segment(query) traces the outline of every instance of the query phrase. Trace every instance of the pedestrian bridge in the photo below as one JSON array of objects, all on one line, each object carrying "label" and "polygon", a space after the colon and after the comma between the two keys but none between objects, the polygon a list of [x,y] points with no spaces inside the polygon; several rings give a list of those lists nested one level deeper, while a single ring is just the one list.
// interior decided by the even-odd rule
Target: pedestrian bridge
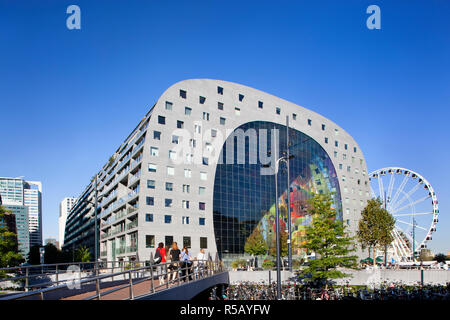
[{"label": "pedestrian bridge", "polygon": [[177,270],[170,269],[170,263],[142,266],[140,262],[133,262],[126,266],[116,267],[117,262],[104,262],[94,263],[60,264],[29,266],[23,266],[19,268],[10,268],[0,269],[8,274],[8,278],[0,279],[0,284],[13,281],[24,283],[24,292],[4,294],[0,296],[0,300],[169,300],[190,300],[212,287],[225,285],[229,283],[229,276],[220,260],[201,260],[195,260],[190,264],[180,265]]}]

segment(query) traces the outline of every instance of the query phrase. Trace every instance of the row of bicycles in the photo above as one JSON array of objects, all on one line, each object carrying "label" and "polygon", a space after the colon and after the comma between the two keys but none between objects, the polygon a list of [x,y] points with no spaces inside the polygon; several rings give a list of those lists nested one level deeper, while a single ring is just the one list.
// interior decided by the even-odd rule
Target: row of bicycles
[{"label": "row of bicycles", "polygon": [[[316,288],[294,282],[282,284],[281,295],[281,300],[373,300],[384,301],[397,300],[402,301],[431,300],[446,301],[450,300],[450,283],[443,285],[427,285],[421,286],[420,284],[409,286],[399,283],[385,283],[376,288],[371,288],[360,286],[355,286],[345,285],[326,288]],[[241,282],[241,283],[229,286],[225,289],[219,290],[212,290],[210,300],[277,300],[277,291],[275,282],[270,284],[247,282]]]}]

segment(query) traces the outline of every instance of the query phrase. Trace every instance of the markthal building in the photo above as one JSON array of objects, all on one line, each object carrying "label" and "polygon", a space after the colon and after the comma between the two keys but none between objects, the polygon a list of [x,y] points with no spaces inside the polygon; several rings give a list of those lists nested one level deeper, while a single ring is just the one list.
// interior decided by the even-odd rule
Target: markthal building
[{"label": "markthal building", "polygon": [[[291,237],[294,256],[304,254],[301,249],[305,228],[311,221],[307,208],[308,200],[316,193],[329,194],[333,200],[338,219],[342,219],[350,234],[355,234],[360,214],[369,198],[369,185],[366,164],[361,150],[352,137],[335,123],[308,109],[250,87],[226,81],[202,79],[180,81],[167,89],[136,127],[112,155],[105,155],[105,159],[109,159],[99,172],[93,173],[97,180],[98,255],[103,260],[113,261],[148,260],[160,241],[167,245],[177,241],[179,247],[189,247],[195,256],[202,247],[213,257],[217,254],[228,265],[232,260],[249,257],[243,250],[248,239],[255,232],[261,233],[269,248],[274,246],[275,228],[275,206],[279,205],[281,232],[287,232],[288,219],[291,219]],[[93,178],[69,213],[66,225],[64,250],[70,250],[85,245],[94,250],[94,216],[95,178]],[[290,154],[288,170],[286,161],[277,160]],[[273,169],[277,168],[277,189]],[[292,212],[288,218],[288,205]]]}]

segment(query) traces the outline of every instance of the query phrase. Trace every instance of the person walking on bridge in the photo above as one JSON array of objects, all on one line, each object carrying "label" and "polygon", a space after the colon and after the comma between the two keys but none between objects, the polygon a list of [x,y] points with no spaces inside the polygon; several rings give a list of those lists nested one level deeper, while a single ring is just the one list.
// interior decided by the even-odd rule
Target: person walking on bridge
[{"label": "person walking on bridge", "polygon": [[163,274],[164,266],[162,265],[161,264],[166,262],[166,254],[164,246],[164,243],[160,242],[158,245],[158,247],[155,252],[155,257],[154,261],[156,264],[160,264],[159,267],[158,266],[159,281],[160,285],[163,285],[164,283],[164,276]]}]

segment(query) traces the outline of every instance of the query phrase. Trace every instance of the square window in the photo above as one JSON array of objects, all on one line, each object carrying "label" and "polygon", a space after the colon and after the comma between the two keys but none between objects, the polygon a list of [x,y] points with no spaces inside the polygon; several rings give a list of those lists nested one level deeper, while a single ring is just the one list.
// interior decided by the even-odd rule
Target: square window
[{"label": "square window", "polygon": [[226,119],[224,117],[220,117],[220,123],[221,125],[225,125],[225,123]]},{"label": "square window", "polygon": [[196,124],[195,123],[194,128],[195,133],[200,134],[201,134],[201,126]]},{"label": "square window", "polygon": [[[172,221],[172,216],[170,215],[165,215],[164,217],[164,221],[166,224],[170,224]],[[167,241],[166,244],[167,246]]]},{"label": "square window", "polygon": [[205,97],[201,96],[199,98],[199,102],[200,104],[204,104],[206,99]]},{"label": "square window", "polygon": [[172,143],[177,144],[179,143],[179,136],[173,135],[172,136]]},{"label": "square window", "polygon": [[158,123],[164,125],[165,123],[165,117],[163,116],[158,116]]},{"label": "square window", "polygon": [[308,119],[308,125],[311,126],[312,124],[312,120],[310,119]]},{"label": "square window", "polygon": [[157,147],[152,147],[151,146],[150,151],[151,156],[157,156],[159,155],[159,151]]},{"label": "square window", "polygon": [[276,114],[279,115],[281,114],[281,109],[278,107],[276,107]]},{"label": "square window", "polygon": [[200,172],[200,179],[203,180],[207,180],[207,173],[205,172]]},{"label": "square window", "polygon": [[235,113],[236,115],[240,115],[240,108],[235,107]]},{"label": "square window", "polygon": [[165,186],[166,191],[173,191],[173,183],[169,182],[167,182],[166,181]]},{"label": "square window", "polygon": [[261,108],[262,110],[263,106],[263,102],[262,101],[258,101],[258,108]]},{"label": "square window", "polygon": [[240,102],[242,102],[244,98],[244,95],[240,94],[238,96]]},{"label": "square window", "polygon": [[205,218],[204,217],[200,217],[199,220],[199,225],[205,225]]},{"label": "square window", "polygon": [[172,167],[167,167],[167,175],[172,176],[174,175],[174,168]]},{"label": "square window", "polygon": [[357,148],[355,146],[353,149],[355,153],[357,152]]},{"label": "square window", "polygon": [[161,138],[161,132],[157,131],[153,131],[153,138],[156,140],[160,140]]},{"label": "square window", "polygon": [[207,157],[203,157],[202,160],[202,164],[204,165],[208,165],[208,158]]},{"label": "square window", "polygon": [[165,109],[168,110],[172,110],[172,106],[173,106],[172,102],[166,101],[165,105]]},{"label": "square window", "polygon": [[191,170],[192,169],[184,169],[185,176],[186,178],[190,178],[192,173]]},{"label": "square window", "polygon": [[180,90],[180,97],[186,99],[187,95],[187,92],[184,90]]},{"label": "square window", "polygon": [[218,86],[217,89],[217,93],[221,95],[223,95],[223,87]]},{"label": "square window", "polygon": [[154,204],[154,197],[146,197],[146,204],[150,206],[153,206]]},{"label": "square window", "polygon": [[182,224],[189,224],[189,217],[187,216],[183,216],[182,219]]},{"label": "square window", "polygon": [[191,237],[187,236],[184,236],[183,239],[183,247],[191,248]]},{"label": "square window", "polygon": [[294,121],[295,120],[297,119],[297,114],[293,113],[292,116]]},{"label": "square window", "polygon": [[179,120],[177,120],[177,128],[178,128],[182,129],[184,126],[184,122]]},{"label": "square window", "polygon": [[199,195],[201,195],[205,194],[205,192],[206,188],[204,187],[199,187]]},{"label": "square window", "polygon": [[191,113],[192,109],[189,107],[185,107],[185,115],[189,115],[187,116],[191,115]]},{"label": "square window", "polygon": [[173,243],[173,236],[165,236],[165,244],[169,246],[171,246]]},{"label": "square window", "polygon": [[338,147],[338,141],[335,141],[335,147]]},{"label": "square window", "polygon": [[182,200],[182,208],[185,209],[189,209],[189,200]]},{"label": "square window", "polygon": [[155,246],[155,236],[153,235],[146,235],[146,248],[154,248]]},{"label": "square window", "polygon": [[165,207],[172,207],[173,201],[172,199],[167,199],[166,197],[165,202]]},{"label": "square window", "polygon": [[158,165],[149,163],[148,166],[148,171],[151,172],[156,172],[157,166]]},{"label": "square window", "polygon": [[147,213],[146,216],[146,222],[151,222],[155,221],[153,219],[153,214],[151,213]]},{"label": "square window", "polygon": [[207,249],[207,237],[200,237],[200,248],[203,249]]},{"label": "square window", "polygon": [[224,106],[225,105],[221,102],[218,102],[218,108],[219,110],[223,110]]},{"label": "square window", "polygon": [[147,180],[147,188],[150,189],[155,189],[155,180]]},{"label": "square window", "polygon": [[217,135],[217,130],[215,129],[211,129],[211,137],[216,137]]},{"label": "square window", "polygon": [[322,129],[324,132],[325,128],[325,124],[322,124]]},{"label": "square window", "polygon": [[347,150],[348,149],[348,145],[346,144],[344,144],[344,149]]},{"label": "square window", "polygon": [[203,120],[209,121],[209,117],[211,115],[207,112],[203,112]]},{"label": "square window", "polygon": [[329,138],[325,137],[325,143],[328,144],[328,139]]},{"label": "square window", "polygon": [[206,204],[203,202],[199,202],[199,210],[200,210],[204,211],[205,209]]},{"label": "square window", "polygon": [[186,184],[183,184],[183,189],[182,187],[183,193],[189,193],[190,191],[190,185]]}]

